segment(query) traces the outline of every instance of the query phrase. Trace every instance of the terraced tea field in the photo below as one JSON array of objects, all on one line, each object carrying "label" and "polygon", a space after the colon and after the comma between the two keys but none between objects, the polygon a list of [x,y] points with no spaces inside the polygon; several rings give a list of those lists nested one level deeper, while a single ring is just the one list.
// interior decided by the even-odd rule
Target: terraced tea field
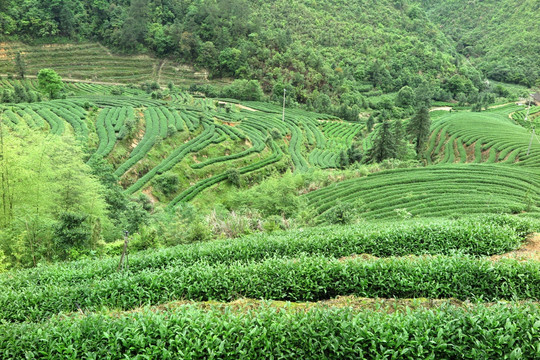
[{"label": "terraced tea field", "polygon": [[433,133],[429,141],[428,151],[430,163],[493,163],[497,162],[511,164],[519,162],[519,165],[536,166],[540,163],[540,144],[535,138],[528,156],[527,152],[531,136],[527,128],[519,125],[510,118],[508,114],[513,113],[513,119],[517,119],[525,110],[521,107],[511,106],[481,113],[463,113],[451,114],[441,117],[433,126]]},{"label": "terraced tea field", "polygon": [[146,56],[128,56],[112,54],[109,50],[96,43],[64,44],[56,44],[32,46],[21,43],[11,42],[0,43],[0,74],[15,74],[14,59],[17,53],[22,53],[27,66],[27,75],[34,76],[43,68],[52,68],[64,78],[91,81],[127,84],[138,84],[145,81],[157,81],[164,86],[171,81],[178,85],[189,85],[195,82],[205,81],[207,74],[196,72],[191,66],[176,64],[169,61],[164,61]]},{"label": "terraced tea field", "polygon": [[[221,358],[233,358],[239,351],[249,356],[306,356],[315,357],[372,354],[424,356],[471,356],[469,342],[482,339],[474,355],[495,356],[496,351],[514,351],[518,348],[523,359],[534,359],[538,354],[540,310],[540,262],[515,260],[495,261],[485,257],[518,248],[528,233],[539,228],[537,222],[507,216],[484,217],[459,220],[366,223],[347,227],[321,227],[307,230],[188,245],[140,253],[131,257],[129,271],[117,272],[117,259],[89,260],[43,267],[0,275],[0,351],[6,358],[31,357],[76,358],[84,353],[86,357],[118,359],[127,356],[174,357],[206,358],[216,353]],[[420,297],[435,299],[429,302],[407,299]],[[237,300],[244,298],[266,299],[264,302]],[[398,257],[406,254],[423,254],[419,256]],[[410,335],[395,343],[405,332]],[[314,348],[313,339],[322,342]],[[329,344],[343,345],[338,350]],[[456,330],[464,336],[455,338]],[[440,347],[441,342],[453,345]],[[498,343],[503,333],[505,341]],[[277,340],[284,348],[275,346]],[[374,301],[363,297],[382,299]]]},{"label": "terraced tea field", "polygon": [[[535,167],[540,156],[539,145],[534,142],[527,157],[530,134],[517,120],[524,108],[512,106],[478,114],[462,112],[437,116],[430,141],[430,166],[382,171],[336,184],[303,195],[319,223],[328,222],[328,215],[345,207],[355,213],[360,223],[346,226],[323,226],[187,245],[130,254],[128,270],[118,271],[118,258],[92,259],[0,273],[0,353],[5,359],[34,358],[119,358],[145,356],[151,358],[227,358],[296,357],[300,358],[361,357],[371,353],[376,358],[495,358],[501,353],[512,353],[523,359],[538,359],[540,336],[540,263],[534,257],[511,259],[503,255],[521,249],[540,228],[540,223],[530,218],[540,214],[540,173]],[[111,96],[112,85],[70,82],[65,100],[2,105],[2,124],[12,129],[28,127],[57,135],[70,134],[78,139],[91,162],[103,159],[111,163],[126,194],[149,193],[170,208],[197,198],[209,189],[225,186],[231,169],[236,169],[239,176],[287,168],[299,173],[336,168],[339,153],[363,138],[364,125],[297,109],[288,109],[283,122],[281,107],[266,103],[219,101],[176,92],[161,101],[136,88],[126,88],[122,96]],[[156,190],[163,176],[179,178],[178,188],[168,195]],[[36,81],[1,80],[4,88],[20,85],[36,89]],[[464,150],[463,165],[456,160]]]},{"label": "terraced tea field", "polygon": [[420,168],[389,170],[370,175],[364,178],[345,181],[304,195],[314,207],[320,220],[324,222],[324,214],[338,204],[344,203],[355,209],[364,219],[381,219],[407,217],[440,217],[484,213],[499,213],[518,214],[522,212],[538,214],[540,201],[537,190],[540,185],[540,174],[534,169],[497,165],[472,164],[468,165],[449,165]]},{"label": "terraced tea field", "polygon": [[[278,163],[299,172],[307,172],[317,168],[336,168],[339,152],[350,146],[355,138],[361,138],[363,125],[348,123],[327,115],[312,113],[297,109],[289,109],[283,122],[280,106],[263,103],[247,102],[240,105],[231,104],[224,106],[213,100],[194,97],[188,94],[178,92],[163,100],[152,99],[147,93],[135,88],[126,88],[122,96],[111,96],[112,86],[86,83],[67,83],[67,99],[27,104],[3,105],[3,123],[9,127],[26,126],[43,129],[57,135],[68,133],[77,137],[88,151],[89,161],[105,159],[113,164],[115,172],[128,195],[141,191],[152,191],[156,179],[165,174],[176,174],[182,181],[177,191],[159,199],[171,206],[191,200],[206,189],[227,180],[227,170],[236,169],[240,175],[261,171]],[[36,80],[19,81],[3,79],[1,85],[9,89],[19,86],[37,89]]]}]

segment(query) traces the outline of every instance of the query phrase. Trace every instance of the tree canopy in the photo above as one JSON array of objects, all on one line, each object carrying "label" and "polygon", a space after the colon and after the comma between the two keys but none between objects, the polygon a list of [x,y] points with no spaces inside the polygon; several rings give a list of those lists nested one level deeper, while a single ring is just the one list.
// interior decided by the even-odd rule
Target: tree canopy
[{"label": "tree canopy", "polygon": [[[72,136],[49,136],[27,129],[21,129],[16,132],[7,132],[4,128],[0,128],[0,179],[0,251],[8,257],[8,263],[14,266],[34,265],[42,259],[52,259],[64,257],[70,247],[81,249],[92,247],[92,242],[98,241],[101,237],[100,231],[91,231],[95,228],[107,227],[106,206],[103,196],[104,188],[91,173],[91,168],[83,163],[81,150]],[[63,241],[62,252],[57,252],[52,240]],[[81,234],[91,234],[86,237]],[[65,236],[52,236],[60,234]]]},{"label": "tree canopy", "polygon": [[439,100],[447,100],[451,93],[446,82],[456,75],[468,80],[480,91],[483,85],[483,76],[455,51],[455,47],[428,17],[422,7],[413,2],[388,0],[359,2],[311,1],[306,0],[284,1],[209,0],[205,1],[181,0],[121,0],[21,1],[7,0],[8,5],[0,13],[0,27],[3,33],[26,40],[66,37],[73,39],[96,40],[120,52],[145,52],[208,69],[211,77],[233,77],[237,79],[258,80],[264,93],[273,95],[276,85],[290,87],[289,101],[305,104],[311,109],[334,114],[350,120],[356,119],[360,108],[379,108],[387,105],[382,101],[374,100],[373,96],[396,92],[407,86],[415,90],[424,79],[434,84],[433,96]]},{"label": "tree canopy", "polygon": [[64,85],[61,78],[54,70],[50,69],[42,69],[38,74],[38,81],[40,89],[49,96],[50,99],[54,99],[59,92],[64,88]]}]

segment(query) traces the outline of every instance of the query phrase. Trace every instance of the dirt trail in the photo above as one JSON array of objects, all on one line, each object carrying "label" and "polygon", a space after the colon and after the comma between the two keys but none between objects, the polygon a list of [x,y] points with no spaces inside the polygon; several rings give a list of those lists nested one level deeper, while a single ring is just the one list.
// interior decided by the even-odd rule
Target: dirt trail
[{"label": "dirt trail", "polygon": [[521,260],[525,261],[529,260],[533,260],[540,261],[540,233],[535,233],[530,236],[522,247],[518,249],[505,254],[492,256],[491,259],[493,260],[508,259],[506,258]]},{"label": "dirt trail", "polygon": [[[452,111],[453,109],[452,107],[448,106],[443,106],[441,107],[432,107],[430,110],[430,112],[437,111]],[[488,109],[494,109],[506,106],[511,104],[515,104],[512,102],[508,103],[507,103],[491,106],[489,106]]]},{"label": "dirt trail", "polygon": [[453,108],[448,106],[443,106],[445,107],[434,107],[430,109],[430,112],[437,111],[452,111]]},{"label": "dirt trail", "polygon": [[152,194],[153,188],[151,187],[148,188],[143,190],[142,193],[143,193],[148,197],[150,201],[153,205],[160,201]]},{"label": "dirt trail", "polygon": [[491,109],[494,109],[506,106],[511,104],[515,104],[512,102],[508,103],[507,103],[491,106],[487,108]]},{"label": "dirt trail", "polygon": [[162,71],[164,64],[165,66],[166,60],[162,60],[159,65],[158,71],[157,74],[157,83],[160,84]]},{"label": "dirt trail", "polygon": [[233,105],[240,109],[246,110],[254,112],[258,112],[258,110],[251,108],[248,107],[240,104],[235,104],[223,101],[219,101],[218,104],[229,105],[227,104]]}]

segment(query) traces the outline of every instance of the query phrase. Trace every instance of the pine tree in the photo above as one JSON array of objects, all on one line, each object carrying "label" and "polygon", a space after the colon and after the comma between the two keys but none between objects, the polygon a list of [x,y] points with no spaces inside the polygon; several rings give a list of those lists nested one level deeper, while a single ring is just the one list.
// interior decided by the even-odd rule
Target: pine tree
[{"label": "pine tree", "polygon": [[372,116],[371,114],[367,121],[366,125],[366,129],[369,134],[372,131],[375,121],[373,114]]},{"label": "pine tree", "polygon": [[339,159],[338,161],[340,170],[341,169],[345,169],[350,163],[349,159],[348,154],[346,151],[342,150],[339,155]]},{"label": "pine tree", "polygon": [[381,126],[374,139],[373,146],[369,151],[368,156],[370,162],[381,162],[386,159],[392,158],[396,158],[397,154],[396,144],[395,142],[394,135],[391,130],[391,125],[389,121],[384,121]]},{"label": "pine tree", "polygon": [[347,155],[349,162],[349,164],[360,162],[363,160],[363,156],[364,156],[362,149],[362,145],[361,143],[353,142],[347,151]]},{"label": "pine tree", "polygon": [[16,54],[15,61],[15,66],[16,70],[19,75],[20,78],[23,79],[25,78],[26,68],[26,64],[20,52]]},{"label": "pine tree", "polygon": [[405,139],[405,131],[403,127],[402,121],[398,119],[394,121],[393,128],[393,133],[395,141],[396,151],[396,158],[402,160],[406,159],[407,151],[407,143]]},{"label": "pine tree", "polygon": [[408,125],[407,130],[409,134],[413,139],[415,143],[415,148],[419,158],[422,158],[427,140],[428,140],[430,132],[431,121],[428,107],[422,105],[417,111],[415,115],[411,120]]}]

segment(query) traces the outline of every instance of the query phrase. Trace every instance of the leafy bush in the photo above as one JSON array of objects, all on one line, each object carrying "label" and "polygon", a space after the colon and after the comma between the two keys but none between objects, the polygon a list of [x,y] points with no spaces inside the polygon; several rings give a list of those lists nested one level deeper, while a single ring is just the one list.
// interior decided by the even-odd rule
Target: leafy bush
[{"label": "leafy bush", "polygon": [[[483,359],[538,359],[540,311],[536,304],[499,304],[491,306],[477,305],[461,308],[447,305],[440,308],[398,311],[390,315],[382,311],[341,309],[316,307],[305,311],[297,311],[292,304],[279,309],[266,306],[252,310],[236,311],[230,307],[199,307],[195,305],[171,306],[166,312],[146,307],[140,311],[112,316],[102,314],[56,319],[43,324],[0,325],[3,336],[0,347],[5,359],[20,359],[32,354],[37,358],[79,358],[82,353],[91,358],[118,359],[137,357],[172,359],[181,354],[184,358],[201,359],[213,357],[221,359],[259,359],[263,358],[296,359],[326,359],[365,358],[367,354],[375,358],[396,358]],[[181,328],[182,336],[177,335]]]},{"label": "leafy bush", "polygon": [[229,183],[237,187],[240,187],[241,185],[240,173],[239,173],[237,169],[230,169],[226,171],[226,176]]},{"label": "leafy bush", "polygon": [[326,221],[330,224],[342,224],[340,225],[350,224],[354,220],[355,216],[355,210],[349,204],[340,202],[324,214]]},{"label": "leafy bush", "polygon": [[121,95],[125,92],[124,91],[123,87],[119,86],[116,86],[112,87],[110,92],[112,96],[113,95]]},{"label": "leafy bush", "polygon": [[[506,300],[540,300],[540,262],[534,262],[477,260],[467,256],[432,256],[379,259],[350,258],[341,260],[319,256],[299,255],[293,258],[269,258],[265,261],[225,264],[199,260],[190,264],[175,265],[132,273],[128,277],[119,272],[105,277],[100,273],[97,278],[85,278],[61,284],[57,280],[55,284],[42,286],[29,284],[19,289],[11,289],[4,284],[0,293],[0,319],[11,322],[44,320],[57,313],[75,311],[77,302],[86,310],[92,311],[104,307],[123,309],[131,309],[142,304],[159,304],[167,301],[185,299],[200,301],[212,300],[229,301],[242,297],[264,299],[298,301],[316,301],[334,298],[339,295],[353,295],[363,297],[398,298],[456,298],[461,300],[476,299],[485,301]],[[206,229],[201,229],[197,236],[204,233]],[[133,267],[130,257],[130,272]]]},{"label": "leafy bush", "polygon": [[163,174],[154,178],[153,182],[156,189],[166,195],[169,195],[177,191],[180,182],[177,174],[171,172],[167,172]]},{"label": "leafy bush", "polygon": [[[123,275],[116,273],[117,259],[86,261],[43,267],[0,276],[0,319],[23,320],[27,318],[42,319],[60,311],[73,311],[74,301],[84,301],[84,306],[95,310],[99,305],[128,308],[143,302],[153,303],[182,298],[195,299],[229,299],[239,294],[256,298],[293,299],[313,300],[347,294],[387,297],[483,297],[488,299],[517,297],[535,299],[539,297],[538,262],[526,262],[477,260],[467,256],[407,257],[364,261],[352,259],[339,261],[334,259],[359,254],[371,254],[379,257],[408,255],[468,253],[477,256],[497,254],[517,248],[524,239],[518,235],[538,229],[538,223],[531,220],[491,217],[467,220],[426,222],[366,223],[353,226],[320,227],[289,232],[278,232],[272,235],[261,234],[234,240],[229,239],[146,252],[130,256],[130,283],[125,285]],[[212,229],[198,218],[191,207],[184,206],[182,212],[189,226],[175,226],[178,222],[173,219],[163,219],[168,223],[167,228],[176,228],[177,243],[205,240]],[[110,297],[118,285],[122,287],[122,296]]]}]

